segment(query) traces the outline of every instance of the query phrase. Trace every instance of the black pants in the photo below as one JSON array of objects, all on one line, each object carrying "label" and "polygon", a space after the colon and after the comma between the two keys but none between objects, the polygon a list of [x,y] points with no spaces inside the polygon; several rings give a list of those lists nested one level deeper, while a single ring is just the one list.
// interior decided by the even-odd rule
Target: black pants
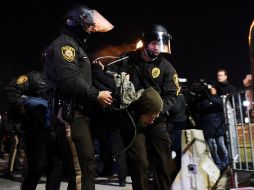
[{"label": "black pants", "polygon": [[[54,132],[50,132],[42,130],[35,129],[27,130],[27,134],[25,136],[25,145],[27,164],[27,171],[24,178],[22,182],[21,189],[24,190],[35,190],[38,182],[42,175],[46,173],[46,190],[56,190],[60,189],[60,167],[58,149],[56,141],[56,136]],[[34,125],[29,127],[35,127]]]},{"label": "black pants", "polygon": [[123,141],[120,135],[118,130],[115,130],[111,132],[112,148],[112,153],[115,159],[119,181],[125,180],[127,175],[127,170],[126,155],[124,150],[124,146]]},{"label": "black pants", "polygon": [[[95,138],[100,143],[95,144],[95,148],[97,148],[100,158],[103,163],[103,172],[99,173],[101,175],[111,175],[113,169],[118,175],[119,181],[125,180],[127,175],[127,170],[126,155],[124,150],[125,146],[123,145],[129,143],[129,138],[126,138],[128,142],[124,143],[122,137],[119,130],[128,126],[129,118],[125,110],[113,110],[115,109],[107,110],[103,110],[100,108],[93,112],[92,119],[93,123],[92,124],[93,133]],[[131,134],[129,130],[127,135],[133,134],[133,128],[132,128]],[[114,158],[115,162],[111,159]],[[125,133],[125,130],[122,132]]]},{"label": "black pants", "polygon": [[[103,170],[98,173],[99,175],[104,176],[109,176],[115,173],[112,172],[116,172],[118,175],[119,180],[125,180],[127,175],[127,166],[126,159],[123,142],[118,130],[105,130],[101,131],[97,130],[98,131],[94,132],[96,142],[94,146],[99,156],[99,166],[103,164]],[[101,129],[102,128],[106,126],[101,125]]]},{"label": "black pants", "polygon": [[174,179],[176,177],[181,168],[181,158],[182,154],[181,145],[181,140],[182,130],[184,130],[188,129],[187,126],[187,120],[183,120],[185,121],[174,122],[168,123],[168,132],[170,137],[172,141],[171,150],[175,152],[176,154],[176,156],[174,160],[176,165],[176,170],[172,173],[175,173],[172,175]]},{"label": "black pants", "polygon": [[154,178],[154,190],[169,190],[171,186],[171,174],[170,163],[171,159],[170,146],[170,142],[168,134],[166,128],[166,124],[162,122],[151,128],[138,129],[136,137],[132,145],[128,151],[127,150],[128,162],[130,165],[129,169],[131,174],[133,190],[148,190],[149,167],[153,168]]},{"label": "black pants", "polygon": [[[69,149],[67,151],[69,159],[69,168],[70,172],[69,173],[68,190],[79,190],[80,187],[83,190],[95,190],[96,164],[96,160],[95,160],[93,144],[90,132],[90,126],[89,128],[90,119],[82,114],[76,111],[74,121],[70,124],[71,134],[71,138],[67,138],[68,146],[63,148]],[[63,158],[67,160],[67,157]]]}]

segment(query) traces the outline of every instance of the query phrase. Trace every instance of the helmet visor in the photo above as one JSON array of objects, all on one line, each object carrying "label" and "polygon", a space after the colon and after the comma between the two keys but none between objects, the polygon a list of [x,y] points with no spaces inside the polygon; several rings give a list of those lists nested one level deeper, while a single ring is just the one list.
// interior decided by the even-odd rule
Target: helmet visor
[{"label": "helmet visor", "polygon": [[91,10],[91,18],[93,19],[90,31],[93,32],[105,32],[109,31],[115,27],[105,18],[98,12],[95,10]]},{"label": "helmet visor", "polygon": [[158,42],[156,44],[158,47],[160,53],[167,53],[171,54],[171,48],[170,43],[171,35],[167,33],[163,32],[151,32],[153,33],[149,33],[144,36],[144,42],[147,44],[153,41],[154,41]]}]

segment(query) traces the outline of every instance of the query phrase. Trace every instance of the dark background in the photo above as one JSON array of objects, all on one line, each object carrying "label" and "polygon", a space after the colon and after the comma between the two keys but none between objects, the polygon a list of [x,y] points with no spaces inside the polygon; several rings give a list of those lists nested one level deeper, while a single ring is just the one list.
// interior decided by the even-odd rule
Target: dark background
[{"label": "dark background", "polygon": [[[171,43],[172,47],[172,54],[169,58],[176,69],[180,77],[187,78],[190,84],[197,81],[201,78],[209,80],[216,80],[216,69],[221,68],[228,69],[230,82],[239,88],[242,88],[242,81],[246,74],[250,73],[250,67],[248,49],[248,34],[250,25],[254,17],[254,1],[225,2],[207,1],[203,3],[191,1],[168,1],[164,0],[148,1],[132,1],[120,0],[116,1],[96,0],[90,0],[88,1],[80,1],[94,8],[110,21],[115,27],[111,32],[99,34],[94,34],[88,39],[89,50],[92,59],[102,55],[116,55],[130,48],[138,38],[144,26],[149,23],[159,23],[164,25],[173,36]],[[57,0],[33,1],[8,1],[5,6],[2,6],[1,17],[1,44],[0,79],[2,82],[2,86],[12,78],[16,76],[41,67],[40,60],[40,53],[52,39],[57,36],[63,22],[62,17],[64,13],[71,3],[79,1]]]}]

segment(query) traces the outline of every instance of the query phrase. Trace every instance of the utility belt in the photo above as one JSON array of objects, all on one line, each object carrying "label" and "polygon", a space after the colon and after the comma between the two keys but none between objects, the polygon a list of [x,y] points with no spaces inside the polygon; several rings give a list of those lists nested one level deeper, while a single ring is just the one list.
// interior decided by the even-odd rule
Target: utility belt
[{"label": "utility belt", "polygon": [[49,101],[49,107],[52,113],[57,114],[61,106],[62,108],[62,117],[65,121],[69,122],[73,122],[76,109],[75,111],[75,102],[74,98],[65,98],[51,97]]},{"label": "utility belt", "polygon": [[74,96],[61,93],[56,89],[52,89],[50,93],[49,106],[50,109],[52,113],[57,114],[58,114],[59,109],[62,107],[62,118],[66,121],[70,123],[71,122],[74,120],[75,111],[79,111],[79,112],[87,114],[88,110],[84,106],[79,103],[78,102]]}]

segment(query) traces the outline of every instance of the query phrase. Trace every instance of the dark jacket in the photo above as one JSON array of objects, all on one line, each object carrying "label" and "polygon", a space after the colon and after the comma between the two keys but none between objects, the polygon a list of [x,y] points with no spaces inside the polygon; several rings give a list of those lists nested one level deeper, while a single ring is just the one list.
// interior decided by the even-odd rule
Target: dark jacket
[{"label": "dark jacket", "polygon": [[48,48],[46,52],[45,61],[45,65],[44,70],[49,89],[55,88],[60,89],[61,93],[68,96],[75,97],[82,104],[88,106],[92,102],[96,100],[100,91],[92,86],[92,82],[91,67],[90,61],[85,51],[85,43],[76,35],[70,29],[65,29],[60,36],[53,41]]},{"label": "dark jacket", "polygon": [[222,83],[218,82],[216,86],[217,90],[217,93],[220,95],[225,95],[236,92],[237,91],[236,87],[235,87],[227,82]]},{"label": "dark jacket", "polygon": [[223,136],[225,132],[224,131],[224,117],[222,100],[220,96],[219,95],[216,95],[212,96],[208,97],[210,98],[205,98],[201,99],[199,103],[200,123],[201,128],[203,129],[204,135],[207,138],[215,138],[221,136]]},{"label": "dark jacket", "polygon": [[108,74],[103,70],[102,69],[100,65],[96,64],[92,64],[92,72],[93,84],[97,89],[102,90],[107,90],[112,92],[112,97],[116,96],[117,91],[116,88],[116,84],[113,75]]},{"label": "dark jacket", "polygon": [[169,112],[169,122],[172,123],[182,122],[187,120],[186,109],[186,101],[184,95],[180,93],[177,97],[177,101],[176,106],[172,108]]},{"label": "dark jacket", "polygon": [[17,78],[14,79],[9,82],[4,89],[4,94],[7,100],[11,105],[19,108],[23,105],[24,101],[24,95],[26,96],[37,97],[46,99],[46,95],[47,85],[43,76],[42,73],[36,71],[32,71],[27,74],[22,75]]},{"label": "dark jacket", "polygon": [[119,64],[122,66],[118,66],[118,72],[124,71],[130,74],[130,79],[133,83],[136,89],[137,90],[141,89],[145,89],[149,87],[153,87],[161,96],[163,100],[163,113],[166,113],[176,105],[177,97],[179,90],[180,90],[178,82],[178,77],[176,72],[174,68],[169,61],[164,58],[163,56],[159,56],[156,60],[147,63],[142,60],[140,51],[133,52],[129,52],[123,56],[130,56]]},{"label": "dark jacket", "polygon": [[[22,75],[12,80],[8,83],[4,89],[4,94],[7,100],[10,105],[10,109],[8,111],[8,115],[10,120],[12,120],[16,122],[20,122],[27,126],[31,124],[32,117],[37,126],[40,119],[43,128],[45,125],[45,121],[44,114],[41,115],[41,112],[34,108],[30,106],[27,102],[29,98],[38,98],[40,102],[47,102],[47,85],[44,78],[43,74],[36,71],[32,71],[27,74]],[[47,105],[43,109],[46,113]]]}]

